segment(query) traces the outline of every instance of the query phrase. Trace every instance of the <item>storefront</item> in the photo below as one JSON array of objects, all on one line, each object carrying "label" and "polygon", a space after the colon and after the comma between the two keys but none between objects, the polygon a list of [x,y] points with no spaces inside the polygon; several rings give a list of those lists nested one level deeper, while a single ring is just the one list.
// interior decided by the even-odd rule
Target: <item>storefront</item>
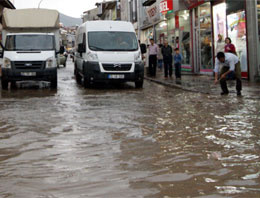
[{"label": "storefront", "polygon": [[[196,2],[198,6],[192,9],[193,17],[192,21],[193,21],[193,59],[194,67],[193,69],[195,73],[198,73],[211,74],[213,70],[213,58],[214,60],[213,51],[213,43],[212,22],[212,17],[211,4],[212,3],[208,2],[202,4],[200,1],[200,3]],[[192,5],[189,5],[190,7],[194,7],[193,3]]]},{"label": "storefront", "polygon": [[231,0],[218,0],[214,1],[204,0],[195,0],[191,1],[187,0],[184,0],[188,8],[192,10],[193,48],[193,68],[195,73],[212,74],[214,67],[215,58],[218,35],[221,35],[223,38],[223,43],[226,37],[230,37],[232,41],[236,48],[236,51],[241,63],[242,75],[244,78],[248,78],[247,42],[246,21],[246,16],[245,7],[247,2],[243,0],[239,2]]},{"label": "storefront", "polygon": [[179,48],[180,51],[183,57],[182,66],[182,70],[188,71],[192,71],[192,66],[191,45],[191,19],[189,10],[184,10],[187,8],[185,7],[180,4],[176,6],[175,5],[175,9],[177,6],[179,8],[173,12],[168,13],[166,16],[167,20],[168,34],[168,41],[170,45],[174,48]]}]

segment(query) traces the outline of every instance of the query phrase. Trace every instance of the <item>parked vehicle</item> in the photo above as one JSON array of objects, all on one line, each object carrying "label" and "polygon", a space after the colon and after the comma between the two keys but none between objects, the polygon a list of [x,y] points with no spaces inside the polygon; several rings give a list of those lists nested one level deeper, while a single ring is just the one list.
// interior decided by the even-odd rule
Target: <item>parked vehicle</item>
[{"label": "parked vehicle", "polygon": [[75,68],[74,72],[78,83],[83,82],[84,87],[88,87],[95,82],[123,82],[130,81],[135,82],[136,88],[140,88],[143,86],[144,72],[144,65],[142,61],[140,49],[133,25],[129,22],[117,21],[88,21],[80,26],[77,31],[76,36]]},{"label": "parked vehicle", "polygon": [[59,48],[59,14],[57,10],[37,9],[29,9],[13,10],[5,9],[3,13],[3,32],[2,30],[3,47],[4,51],[1,55],[3,59],[1,84],[3,89],[8,89],[8,84],[10,81],[13,85],[18,81],[34,80],[41,81],[49,81],[52,88],[57,88],[57,66],[56,61]]}]

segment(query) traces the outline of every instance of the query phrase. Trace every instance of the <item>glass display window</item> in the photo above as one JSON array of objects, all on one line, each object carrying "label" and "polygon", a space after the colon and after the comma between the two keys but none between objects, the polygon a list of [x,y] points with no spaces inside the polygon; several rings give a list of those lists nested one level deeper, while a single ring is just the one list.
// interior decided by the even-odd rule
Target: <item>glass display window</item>
[{"label": "glass display window", "polygon": [[179,45],[180,51],[183,57],[183,62],[181,62],[185,65],[191,65],[191,28],[190,19],[190,15],[188,10],[184,10],[179,12],[179,19],[180,33],[179,37],[180,41]]},{"label": "glass display window", "polygon": [[164,40],[167,39],[165,40],[169,39],[167,37],[168,33],[167,35],[167,22],[165,21],[163,21],[159,23],[155,26],[156,38],[155,42],[158,44],[163,44]]}]

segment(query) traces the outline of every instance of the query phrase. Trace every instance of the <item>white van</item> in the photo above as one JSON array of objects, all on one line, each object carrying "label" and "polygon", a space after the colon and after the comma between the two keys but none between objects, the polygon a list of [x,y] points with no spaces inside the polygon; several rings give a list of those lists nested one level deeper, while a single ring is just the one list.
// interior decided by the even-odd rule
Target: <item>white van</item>
[{"label": "white van", "polygon": [[140,49],[133,25],[129,22],[117,21],[88,21],[80,26],[77,31],[76,38],[75,68],[74,73],[79,84],[83,81],[84,88],[88,87],[95,82],[123,82],[130,81],[135,82],[136,88],[140,88],[143,86],[144,72],[144,66],[141,57]]}]

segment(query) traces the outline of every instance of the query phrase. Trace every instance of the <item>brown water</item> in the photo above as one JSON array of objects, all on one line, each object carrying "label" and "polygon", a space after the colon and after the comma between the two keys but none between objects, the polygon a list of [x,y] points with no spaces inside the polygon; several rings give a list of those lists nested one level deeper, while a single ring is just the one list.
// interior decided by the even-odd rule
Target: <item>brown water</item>
[{"label": "brown water", "polygon": [[0,92],[0,197],[41,198],[122,197],[154,197],[158,198],[181,197],[260,197],[260,100],[226,97],[215,96],[185,92],[146,82],[143,90],[135,90],[132,84],[126,85],[121,88],[105,86],[105,88],[85,89],[77,85],[72,77],[73,70],[70,64],[68,68],[59,70],[59,87],[57,92],[46,89],[22,89]]}]

